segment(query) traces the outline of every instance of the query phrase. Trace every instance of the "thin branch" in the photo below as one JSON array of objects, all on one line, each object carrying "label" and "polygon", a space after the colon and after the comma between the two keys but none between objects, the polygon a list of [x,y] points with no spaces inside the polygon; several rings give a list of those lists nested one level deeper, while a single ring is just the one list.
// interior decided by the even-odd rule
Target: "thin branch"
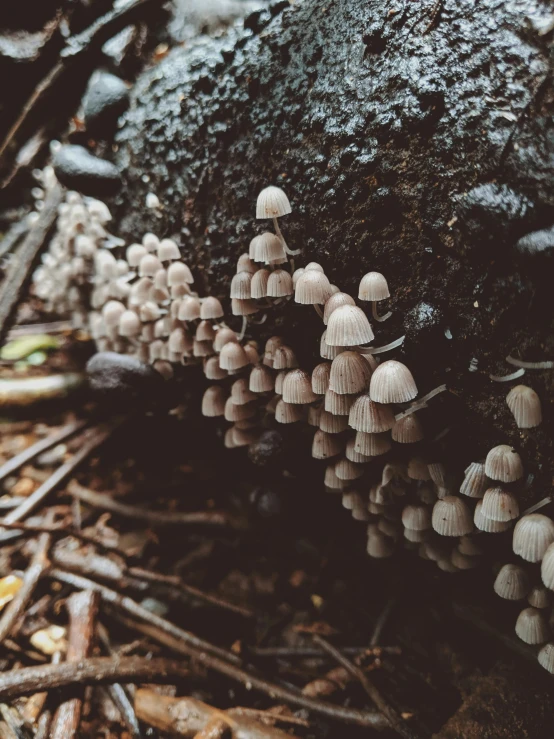
[{"label": "thin branch", "polygon": [[394,709],[390,706],[381,693],[372,683],[362,669],[355,665],[343,654],[326,640],[318,635],[314,635],[314,641],[341,665],[353,677],[358,680],[371,700],[379,710],[388,720],[396,732],[405,739],[415,739],[416,735],[409,729]]},{"label": "thin branch", "polygon": [[22,668],[0,674],[0,701],[8,701],[40,691],[57,689],[75,685],[94,685],[118,682],[124,683],[142,681],[150,683],[171,683],[177,680],[189,678],[191,674],[189,669],[183,662],[159,658],[149,659],[137,657],[98,657],[83,659],[77,662],[67,662],[56,665],[52,664]]},{"label": "thin branch", "polygon": [[114,500],[112,496],[96,492],[82,486],[73,479],[66,488],[69,494],[93,507],[119,515],[123,517],[148,522],[151,526],[184,525],[203,525],[241,529],[245,528],[245,521],[224,511],[216,511],[212,510],[195,512],[170,512],[146,510]]},{"label": "thin branch", "polygon": [[49,565],[48,555],[51,539],[48,534],[42,534],[37,541],[37,547],[30,564],[25,573],[23,578],[23,582],[21,587],[12,600],[5,608],[0,619],[0,643],[2,643],[10,634],[20,616],[24,613],[26,607],[31,598],[37,584]]},{"label": "thin branch", "polygon": [[10,322],[15,314],[16,308],[25,288],[31,279],[32,270],[41,249],[53,227],[58,211],[58,207],[62,200],[63,188],[57,184],[49,193],[35,223],[31,225],[30,229],[16,253],[9,263],[7,271],[0,289],[0,344],[2,343],[10,327]]},{"label": "thin branch", "polygon": [[190,647],[185,643],[160,629],[145,623],[138,623],[112,610],[112,615],[127,626],[144,634],[179,654],[190,657],[202,664],[207,668],[224,675],[230,679],[243,685],[250,689],[256,690],[268,696],[273,700],[281,700],[338,721],[341,721],[377,730],[382,730],[390,726],[382,715],[376,712],[366,712],[334,705],[317,699],[306,696],[299,691],[273,683],[236,666]]},{"label": "thin branch", "polygon": [[87,420],[78,420],[67,424],[62,427],[56,432],[51,434],[33,444],[9,460],[0,467],[0,482],[25,464],[45,451],[58,444],[83,428],[87,424]]}]

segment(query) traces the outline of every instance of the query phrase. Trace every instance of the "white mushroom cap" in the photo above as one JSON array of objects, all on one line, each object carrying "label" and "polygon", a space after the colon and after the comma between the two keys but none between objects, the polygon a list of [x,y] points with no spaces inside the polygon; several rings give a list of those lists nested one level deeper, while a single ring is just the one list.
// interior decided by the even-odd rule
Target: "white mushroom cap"
[{"label": "white mushroom cap", "polygon": [[236,333],[231,329],[227,327],[221,327],[216,330],[216,332],[213,344],[215,352],[220,352],[225,344],[238,341]]},{"label": "white mushroom cap", "polygon": [[392,439],[399,443],[414,443],[424,439],[424,432],[416,413],[413,413],[397,421],[392,428]]},{"label": "white mushroom cap", "polygon": [[230,371],[234,371],[249,364],[249,359],[243,347],[237,341],[230,341],[223,346],[219,354],[220,368]]},{"label": "white mushroom cap", "polygon": [[288,369],[292,369],[298,367],[298,362],[295,353],[289,346],[282,345],[275,348],[273,359],[273,368],[277,370]]},{"label": "white mushroom cap", "polygon": [[125,306],[120,301],[110,300],[102,307],[102,317],[106,327],[111,328],[118,327],[120,319],[125,310]]},{"label": "white mushroom cap", "polygon": [[279,423],[285,424],[298,422],[304,418],[301,406],[294,404],[286,403],[283,399],[279,399],[275,409],[275,420]]},{"label": "white mushroom cap", "polygon": [[270,232],[265,232],[254,237],[250,243],[249,252],[249,256],[254,262],[271,263],[278,259],[282,264],[281,260],[286,261],[286,253],[282,242],[277,235]]},{"label": "white mushroom cap", "polygon": [[307,404],[316,400],[317,396],[312,391],[310,375],[302,370],[298,369],[294,369],[287,373],[283,382],[283,399],[286,403],[299,404]]},{"label": "white mushroom cap", "polygon": [[326,411],[331,413],[334,415],[341,415],[348,416],[351,407],[354,401],[354,396],[337,394],[329,388],[325,394],[324,407]]},{"label": "white mushroom cap", "polygon": [[443,536],[461,536],[471,533],[473,526],[470,510],[461,498],[454,496],[447,496],[441,500],[438,500],[433,507],[432,520],[433,529],[439,534]]},{"label": "white mushroom cap", "polygon": [[153,254],[147,254],[140,259],[139,268],[139,273],[140,277],[154,277],[157,271],[163,268],[162,264],[158,258]]},{"label": "white mushroom cap", "polygon": [[252,273],[252,274],[256,272],[258,268],[250,257],[248,253],[243,253],[239,258],[237,262],[237,273],[246,271]]},{"label": "white mushroom cap", "polygon": [[545,608],[549,607],[551,603],[551,599],[550,592],[544,587],[538,586],[534,586],[528,594],[527,598],[529,605],[535,608]]},{"label": "white mushroom cap", "polygon": [[418,392],[416,384],[410,371],[405,365],[395,360],[388,360],[377,367],[372,376],[370,386],[370,396],[373,401],[386,404],[391,403],[403,403],[415,398]]},{"label": "white mushroom cap", "polygon": [[319,395],[324,395],[329,388],[331,366],[331,362],[324,362],[317,365],[312,372],[312,388],[313,392]]},{"label": "white mushroom cap", "polygon": [[360,478],[364,473],[365,469],[362,464],[357,464],[349,460],[345,456],[336,462],[334,468],[335,474],[339,479],[348,481]]},{"label": "white mushroom cap", "polygon": [[546,619],[542,611],[535,608],[529,607],[521,611],[516,622],[515,630],[518,637],[527,644],[535,645],[544,643],[551,637],[550,630]]},{"label": "white mushroom cap", "polygon": [[394,554],[395,547],[394,542],[391,538],[381,534],[377,534],[368,538],[367,547],[367,553],[373,558],[388,558]]},{"label": "white mushroom cap", "polygon": [[220,386],[215,385],[207,388],[202,399],[202,415],[209,417],[216,417],[223,416],[225,412],[225,405],[227,398],[224,389]]},{"label": "white mushroom cap", "polygon": [[176,243],[171,239],[162,239],[159,243],[157,247],[157,255],[161,262],[165,261],[178,260],[182,257],[181,256],[179,249]]},{"label": "white mushroom cap", "polygon": [[[331,314],[329,318],[326,336],[326,343],[332,346],[354,346],[367,343],[373,340],[374,336],[370,323],[362,310],[356,306],[345,304],[336,308]],[[298,285],[304,279],[304,275],[299,281]],[[318,273],[310,272],[306,274],[316,274]]]},{"label": "white mushroom cap", "polygon": [[524,473],[522,462],[518,453],[511,447],[507,445],[499,445],[490,450],[486,457],[485,466],[485,472],[487,476],[494,480],[498,480],[504,482],[512,482],[521,478]]},{"label": "white mushroom cap", "polygon": [[200,318],[204,320],[212,320],[223,317],[224,313],[223,309],[219,300],[211,295],[201,300],[201,305]]},{"label": "white mushroom cap", "polygon": [[194,280],[188,266],[182,262],[176,261],[169,266],[167,272],[167,279],[169,287],[175,287],[188,284],[192,284]]},{"label": "white mushroom cap", "polygon": [[256,219],[262,219],[277,218],[291,213],[291,208],[290,203],[286,195],[282,189],[275,186],[270,186],[263,189],[258,195],[256,209]]},{"label": "white mushroom cap", "polygon": [[480,499],[477,503],[474,513],[474,521],[476,528],[487,533],[501,533],[507,530],[511,526],[511,521],[503,522],[498,521],[485,517],[482,513],[482,502]]},{"label": "white mushroom cap", "polygon": [[328,433],[340,433],[348,428],[348,422],[346,416],[335,415],[322,408],[319,415],[319,425],[320,429]]},{"label": "white mushroom cap", "polygon": [[293,294],[294,290],[291,276],[287,271],[279,269],[272,272],[269,277],[267,284],[267,296],[275,298],[288,296]]},{"label": "white mushroom cap", "polygon": [[522,566],[511,564],[505,564],[499,571],[497,575],[493,586],[495,593],[504,599],[511,600],[521,600],[526,597],[530,590],[531,586],[530,580],[526,570]]},{"label": "white mushroom cap", "polygon": [[542,421],[542,411],[540,398],[532,388],[524,385],[517,385],[511,389],[507,396],[506,400],[507,404],[515,419],[518,428],[532,428],[538,426]]},{"label": "white mushroom cap", "polygon": [[542,560],[547,549],[554,541],[554,522],[547,516],[540,514],[530,514],[522,517],[517,523],[514,529],[513,536],[513,551],[527,561],[532,562],[537,562]]},{"label": "white mushroom cap", "polygon": [[317,304],[322,305],[328,300],[331,295],[329,279],[323,273],[316,270],[306,270],[297,281],[295,287],[295,302],[302,304],[315,305]]},{"label": "white mushroom cap", "polygon": [[390,297],[390,294],[387,282],[384,276],[378,272],[368,272],[362,279],[359,286],[359,290],[358,299],[365,301],[379,301]]},{"label": "white mushroom cap", "polygon": [[431,528],[431,515],[428,507],[424,505],[406,505],[402,511],[402,523],[405,528],[417,531],[427,530]]},{"label": "white mushroom cap", "polygon": [[327,325],[331,314],[335,309],[342,305],[348,304],[349,305],[355,305],[354,299],[348,294],[341,292],[336,292],[329,297],[325,304],[324,311],[324,316],[323,320],[325,325]]},{"label": "white mushroom cap", "polygon": [[376,403],[370,399],[369,395],[361,395],[356,399],[349,412],[349,425],[356,430],[368,433],[377,433],[391,430],[395,422],[394,414],[389,406]]},{"label": "white mushroom cap", "polygon": [[247,378],[243,377],[236,380],[231,387],[231,401],[237,405],[243,405],[257,399],[256,394],[250,390]]},{"label": "white mushroom cap", "polygon": [[506,491],[499,487],[487,489],[482,500],[480,515],[485,518],[490,520],[504,523],[513,520],[519,516],[519,507],[517,499],[513,493]]},{"label": "white mushroom cap", "polygon": [[148,252],[156,252],[158,247],[159,241],[158,237],[152,233],[145,233],[141,242]]},{"label": "white mushroom cap", "polygon": [[232,299],[249,300],[251,297],[251,290],[252,274],[248,272],[239,272],[232,277],[230,295]]},{"label": "white mushroom cap", "polygon": [[133,337],[138,335],[141,330],[141,323],[137,314],[133,311],[129,310],[125,310],[120,316],[118,330],[119,328],[119,335],[126,337]]},{"label": "white mushroom cap", "polygon": [[177,316],[179,320],[188,321],[193,321],[200,318],[201,308],[201,303],[199,298],[192,296],[184,296],[178,306],[178,312]]},{"label": "white mushroom cap", "polygon": [[541,666],[545,669],[552,674],[554,674],[554,643],[550,642],[550,643],[545,644],[539,652],[538,657],[538,661]]},{"label": "white mushroom cap", "polygon": [[204,373],[207,379],[212,380],[219,380],[224,379],[227,375],[227,371],[220,368],[219,363],[219,357],[215,356],[211,356],[205,360],[204,369]]},{"label": "white mushroom cap", "polygon": [[554,544],[551,544],[544,554],[541,565],[541,577],[545,586],[551,590],[554,590]]},{"label": "white mushroom cap", "polygon": [[268,296],[267,287],[269,279],[271,273],[266,269],[259,269],[252,275],[252,279],[250,284],[251,298],[256,299],[261,299]]},{"label": "white mushroom cap", "polygon": [[327,330],[325,330],[322,335],[320,341],[320,356],[325,359],[333,359],[345,349],[345,347],[336,346],[331,346],[327,343],[326,339],[327,335]]},{"label": "white mushroom cap", "polygon": [[484,463],[478,462],[473,462],[465,469],[465,476],[460,488],[460,493],[471,498],[482,498],[488,486],[488,482],[485,473],[485,467]]},{"label": "white mushroom cap", "polygon": [[260,393],[273,391],[275,387],[275,381],[274,376],[270,369],[263,365],[255,366],[250,373],[249,380],[249,384],[250,390],[256,393]]},{"label": "white mushroom cap", "polygon": [[391,447],[390,437],[389,437],[388,433],[366,433],[361,431],[357,431],[355,439],[355,443],[354,450],[369,457],[379,456],[389,451]]},{"label": "white mushroom cap", "polygon": [[234,316],[243,316],[252,315],[259,311],[260,308],[253,299],[242,299],[232,298],[231,305],[231,311]]}]

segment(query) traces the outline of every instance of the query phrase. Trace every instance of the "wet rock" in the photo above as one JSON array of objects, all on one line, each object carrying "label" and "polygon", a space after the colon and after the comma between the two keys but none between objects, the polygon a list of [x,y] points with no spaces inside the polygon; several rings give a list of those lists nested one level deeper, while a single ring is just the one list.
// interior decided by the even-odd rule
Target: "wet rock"
[{"label": "wet rock", "polygon": [[94,156],[85,147],[74,145],[63,145],[56,154],[53,161],[55,173],[60,182],[69,188],[85,194],[100,197],[105,196],[116,191],[121,186],[121,180],[118,168],[112,163]]},{"label": "wet rock", "polygon": [[129,90],[127,84],[120,78],[110,73],[103,71],[97,71],[91,78],[83,100],[84,116],[87,132],[93,135],[107,135],[116,128],[117,118],[127,109]]},{"label": "wet rock", "polygon": [[526,235],[520,239],[515,246],[516,251],[523,257],[541,257],[554,258],[554,225],[549,228],[540,230]]},{"label": "wet rock", "polygon": [[474,188],[459,199],[458,216],[460,226],[469,242],[465,245],[467,249],[484,248],[488,254],[493,253],[508,239],[513,239],[514,235],[521,234],[530,219],[533,205],[529,199],[506,185],[500,185],[493,183],[488,183]]},{"label": "wet rock", "polygon": [[256,466],[266,466],[275,462],[280,458],[283,452],[284,441],[280,432],[273,430],[268,430],[263,432],[258,440],[249,446],[248,451],[249,458]]},{"label": "wet rock", "polygon": [[407,341],[414,342],[419,342],[433,337],[444,336],[442,325],[443,317],[442,310],[436,306],[426,301],[421,301],[405,314],[404,321],[404,329]]},{"label": "wet rock", "polygon": [[160,395],[163,391],[164,382],[160,374],[150,366],[132,357],[111,352],[101,352],[91,358],[86,367],[89,383],[93,391],[100,395],[121,403],[140,400],[142,404],[148,405],[152,398]]}]

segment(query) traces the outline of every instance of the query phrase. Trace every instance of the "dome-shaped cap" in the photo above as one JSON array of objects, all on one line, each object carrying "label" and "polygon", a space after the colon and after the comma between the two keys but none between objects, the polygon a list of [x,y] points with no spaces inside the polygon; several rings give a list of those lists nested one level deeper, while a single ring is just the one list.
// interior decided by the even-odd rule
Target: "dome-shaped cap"
[{"label": "dome-shaped cap", "polygon": [[256,218],[259,219],[277,218],[291,213],[291,206],[287,196],[281,188],[274,186],[270,186],[263,189],[258,195],[256,209]]},{"label": "dome-shaped cap", "polygon": [[521,600],[525,598],[530,591],[531,585],[529,577],[525,569],[519,565],[511,564],[506,564],[499,570],[494,583],[494,591],[502,598],[509,600]]},{"label": "dome-shaped cap", "polygon": [[390,297],[390,294],[387,282],[384,276],[378,272],[368,272],[362,279],[359,286],[359,290],[358,299],[365,301],[379,301]]},{"label": "dome-shaped cap", "polygon": [[532,562],[537,562],[542,560],[547,549],[554,541],[554,522],[548,517],[544,515],[535,513],[523,516],[517,523],[514,529],[513,536],[513,551],[527,561]]},{"label": "dome-shaped cap", "polygon": [[402,403],[407,402],[415,398],[418,392],[414,379],[409,369],[403,364],[395,360],[388,360],[377,367],[373,374],[371,379],[369,395],[373,401],[386,404],[391,403]]},{"label": "dome-shaped cap", "polygon": [[521,478],[524,474],[523,465],[519,454],[511,447],[507,445],[499,445],[490,450],[486,457],[485,466],[485,472],[488,477],[494,480],[505,482],[512,482]]},{"label": "dome-shaped cap", "polygon": [[[371,326],[364,312],[359,307],[345,304],[336,308],[331,314],[329,318],[326,334],[326,343],[331,346],[354,346],[368,343],[373,340],[374,336]],[[314,274],[312,271],[304,274]]]}]

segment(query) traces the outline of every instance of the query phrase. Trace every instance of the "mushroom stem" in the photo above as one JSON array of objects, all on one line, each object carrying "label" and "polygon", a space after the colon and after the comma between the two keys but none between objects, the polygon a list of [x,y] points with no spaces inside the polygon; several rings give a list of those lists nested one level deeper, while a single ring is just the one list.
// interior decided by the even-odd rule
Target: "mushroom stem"
[{"label": "mushroom stem", "polygon": [[524,516],[533,513],[538,510],[549,504],[553,500],[552,495],[548,495],[530,507],[525,510],[520,516]]},{"label": "mushroom stem", "polygon": [[489,374],[490,379],[496,382],[508,382],[517,379],[525,374],[525,369],[521,367],[520,369],[512,373],[505,375],[501,376]]},{"label": "mushroom stem", "polygon": [[247,317],[243,315],[242,320],[242,325],[240,333],[237,335],[237,339],[240,343],[244,337],[246,332],[247,324]]},{"label": "mushroom stem", "polygon": [[321,309],[320,305],[316,304],[314,304],[314,308],[319,317],[323,320],[324,314],[323,316],[323,312]]},{"label": "mushroom stem", "polygon": [[405,339],[405,335],[402,336],[386,345],[379,347],[372,347],[358,346],[357,351],[362,354],[369,354],[373,355],[387,352],[396,348],[399,346],[401,346]]},{"label": "mushroom stem", "polygon": [[279,227],[277,218],[273,216],[273,222],[276,234],[281,241],[286,253],[293,256],[301,253],[301,249],[295,250],[291,250],[288,246]]},{"label": "mushroom stem", "polygon": [[390,318],[393,313],[389,311],[382,316],[379,316],[377,306],[377,301],[372,301],[371,304],[372,315],[374,319],[378,322],[383,322]]},{"label": "mushroom stem", "polygon": [[267,320],[268,314],[266,313],[264,313],[261,319],[257,320],[251,320],[251,324],[258,325],[262,324]]}]

